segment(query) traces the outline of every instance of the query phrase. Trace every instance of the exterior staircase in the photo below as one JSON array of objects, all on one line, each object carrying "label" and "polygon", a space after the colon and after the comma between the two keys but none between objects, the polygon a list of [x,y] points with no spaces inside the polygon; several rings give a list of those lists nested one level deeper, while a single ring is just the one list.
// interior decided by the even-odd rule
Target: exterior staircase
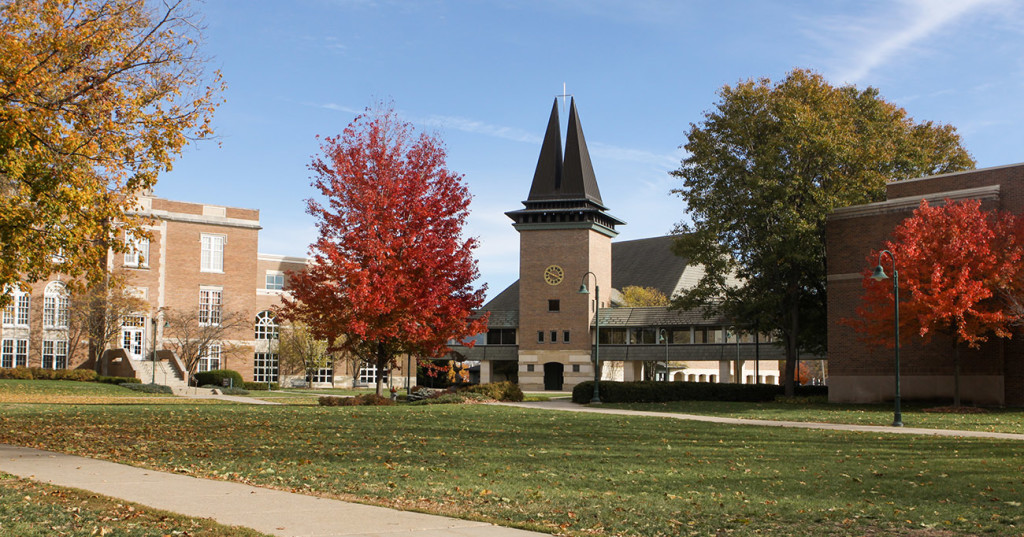
[{"label": "exterior staircase", "polygon": [[[156,362],[145,360],[132,362],[135,367],[136,375],[143,383],[149,383],[155,379],[155,383],[168,386],[172,388],[183,388],[187,387],[186,383],[177,369],[171,366],[167,360],[157,360]],[[155,376],[154,373],[154,363],[155,365]]]}]

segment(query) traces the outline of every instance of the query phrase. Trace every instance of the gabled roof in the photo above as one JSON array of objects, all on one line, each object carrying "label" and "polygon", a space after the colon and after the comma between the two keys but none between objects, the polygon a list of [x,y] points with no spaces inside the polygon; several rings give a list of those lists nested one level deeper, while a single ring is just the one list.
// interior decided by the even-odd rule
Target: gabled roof
[{"label": "gabled roof", "polygon": [[620,291],[626,286],[635,286],[655,288],[670,298],[680,290],[684,274],[688,267],[688,259],[674,254],[672,248],[674,236],[663,236],[628,241],[614,242],[612,246],[612,287]]}]

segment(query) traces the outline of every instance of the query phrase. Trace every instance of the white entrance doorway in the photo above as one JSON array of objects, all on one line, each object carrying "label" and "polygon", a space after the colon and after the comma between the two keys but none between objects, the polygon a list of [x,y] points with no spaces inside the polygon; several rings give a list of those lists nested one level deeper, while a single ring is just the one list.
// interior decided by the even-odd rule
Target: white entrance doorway
[{"label": "white entrance doorway", "polygon": [[126,316],[122,322],[121,339],[121,345],[129,357],[134,360],[140,360],[144,359],[145,328],[145,318],[142,316]]}]

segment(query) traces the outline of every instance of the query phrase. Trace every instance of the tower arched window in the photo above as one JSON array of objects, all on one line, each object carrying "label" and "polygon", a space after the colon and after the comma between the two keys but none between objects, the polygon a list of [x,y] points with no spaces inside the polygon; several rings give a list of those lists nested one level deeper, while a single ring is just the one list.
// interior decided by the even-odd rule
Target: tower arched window
[{"label": "tower arched window", "polygon": [[254,338],[258,340],[269,340],[278,339],[278,333],[279,327],[272,311],[262,311],[257,314],[255,320],[255,333]]},{"label": "tower arched window", "polygon": [[44,328],[67,328],[68,324],[68,292],[64,283],[59,281],[53,281],[48,284],[44,291],[44,297],[43,320]]}]

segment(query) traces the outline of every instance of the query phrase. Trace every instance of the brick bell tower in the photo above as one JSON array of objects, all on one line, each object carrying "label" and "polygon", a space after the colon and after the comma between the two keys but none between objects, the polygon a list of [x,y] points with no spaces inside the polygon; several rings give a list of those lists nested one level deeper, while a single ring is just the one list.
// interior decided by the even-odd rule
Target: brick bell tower
[{"label": "brick bell tower", "polygon": [[[600,287],[601,307],[608,307],[611,294],[611,239],[618,234],[614,226],[626,223],[609,214],[603,204],[575,106],[571,100],[564,159],[563,159],[557,97],[551,113],[530,191],[523,209],[507,212],[520,236],[519,321],[518,345],[519,383],[526,390],[569,390],[578,383],[595,378],[591,350],[593,340],[592,321],[596,309],[594,284]],[[595,276],[586,276],[587,295],[578,292],[587,272],[592,272]]]}]

